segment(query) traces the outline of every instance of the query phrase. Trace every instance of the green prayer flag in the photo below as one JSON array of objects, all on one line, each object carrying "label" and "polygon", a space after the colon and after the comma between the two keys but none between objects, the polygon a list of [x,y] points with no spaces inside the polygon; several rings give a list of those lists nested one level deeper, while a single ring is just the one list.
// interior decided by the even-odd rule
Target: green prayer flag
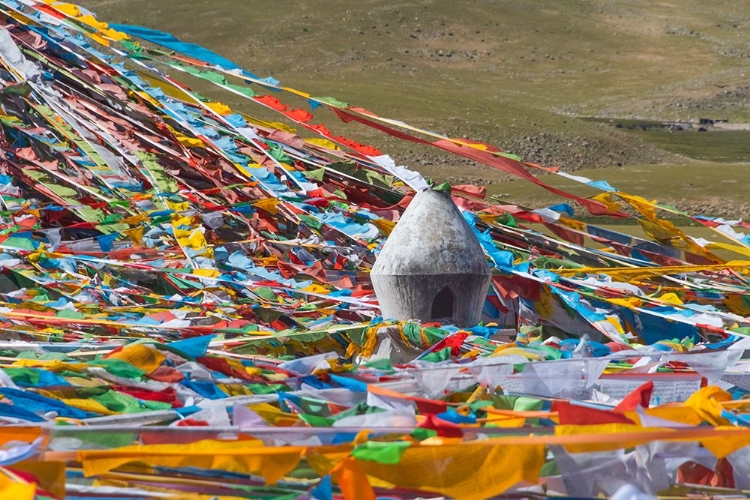
[{"label": "green prayer flag", "polygon": [[324,179],[325,172],[325,168],[320,168],[318,169],[305,171],[304,174],[308,179],[313,179],[319,181],[323,181]]},{"label": "green prayer flag", "polygon": [[298,218],[310,227],[319,230],[322,228],[322,222],[312,216],[305,214],[298,214]]},{"label": "green prayer flag", "polygon": [[107,358],[105,359],[100,359],[90,362],[91,365],[96,366],[100,366],[106,369],[111,374],[121,377],[133,379],[140,379],[146,372],[122,360],[114,358]]},{"label": "green prayer flag", "polygon": [[348,103],[338,100],[332,97],[312,97],[311,100],[317,101],[336,107],[345,108],[350,107]]},{"label": "green prayer flag", "polygon": [[383,442],[372,441],[368,441],[355,448],[352,452],[352,456],[358,460],[371,461],[382,464],[395,465],[399,463],[403,454],[413,443],[409,441]]},{"label": "green prayer flag", "polygon": [[276,300],[276,296],[272,289],[268,287],[259,287],[254,290],[254,293],[263,298],[267,300],[274,301]]},{"label": "green prayer flag", "polygon": [[500,152],[502,153],[498,153],[500,157],[501,156],[521,162],[523,161],[520,157],[509,153]]},{"label": "green prayer flag", "polygon": [[421,358],[423,361],[434,362],[435,363],[448,360],[450,357],[451,349],[450,347],[446,347],[436,352],[431,352]]},{"label": "green prayer flag", "polygon": [[438,435],[437,431],[432,429],[420,428],[416,428],[411,432],[411,436],[418,440],[418,441],[422,441],[429,438],[434,437]]}]

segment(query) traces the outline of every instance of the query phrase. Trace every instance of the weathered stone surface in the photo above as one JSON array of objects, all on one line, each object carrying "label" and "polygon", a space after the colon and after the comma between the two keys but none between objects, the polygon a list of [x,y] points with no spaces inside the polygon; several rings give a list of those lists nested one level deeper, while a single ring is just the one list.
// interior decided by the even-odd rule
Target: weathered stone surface
[{"label": "weathered stone surface", "polygon": [[479,322],[491,275],[483,251],[472,230],[466,222],[448,194],[429,190],[417,193],[386,242],[376,262],[371,275],[384,318],[417,319],[423,321],[449,318],[458,326],[470,326]]}]

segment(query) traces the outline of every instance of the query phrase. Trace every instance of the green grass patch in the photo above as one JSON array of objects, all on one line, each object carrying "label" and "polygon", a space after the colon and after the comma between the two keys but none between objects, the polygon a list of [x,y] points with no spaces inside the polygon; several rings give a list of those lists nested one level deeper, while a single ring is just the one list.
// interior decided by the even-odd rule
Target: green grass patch
[{"label": "green grass patch", "polygon": [[[693,213],[701,212],[705,209],[716,209],[705,213],[712,214],[721,213],[721,209],[731,205],[738,206],[747,205],[750,198],[750,164],[734,164],[698,162],[683,164],[645,165],[636,166],[604,168],[578,171],[574,174],[594,180],[606,180],[619,191],[640,196],[666,204],[673,204]],[[562,199],[537,186],[523,180],[516,180],[488,186],[488,194],[497,196],[510,202],[514,202],[536,207],[559,203]],[[554,175],[545,175],[541,178],[549,184],[586,198],[601,193],[597,189]]]},{"label": "green grass patch", "polygon": [[706,161],[728,163],[750,163],[750,131],[715,131],[711,130],[704,132],[689,130],[679,131],[657,130],[633,131],[633,133],[645,141],[669,152],[690,158]]}]

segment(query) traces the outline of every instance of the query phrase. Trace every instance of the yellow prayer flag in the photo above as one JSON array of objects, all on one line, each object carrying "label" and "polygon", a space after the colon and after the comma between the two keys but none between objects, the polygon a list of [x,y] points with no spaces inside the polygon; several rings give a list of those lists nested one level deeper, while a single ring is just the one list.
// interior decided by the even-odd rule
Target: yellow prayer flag
[{"label": "yellow prayer flag", "polygon": [[624,201],[634,208],[648,219],[653,221],[657,219],[655,202],[651,201],[639,196],[631,195],[621,192],[615,193]]},{"label": "yellow prayer flag", "polygon": [[612,193],[606,192],[592,197],[592,199],[596,200],[602,203],[606,206],[609,211],[614,212],[618,212],[622,210],[621,205],[617,202]]},{"label": "yellow prayer flag", "polygon": [[132,225],[138,224],[150,219],[149,215],[145,213],[140,213],[135,215],[125,218],[120,221],[125,224]]},{"label": "yellow prayer flag", "polygon": [[[555,436],[591,435],[593,439],[587,440],[583,440],[579,443],[563,445],[571,453],[594,452],[611,451],[624,448],[631,447],[650,441],[647,435],[650,433],[662,433],[668,430],[655,427],[643,427],[639,425],[632,424],[611,423],[607,424],[583,425],[559,425],[555,427]],[[628,441],[622,440],[598,440],[593,436],[600,435],[608,435],[627,434],[631,433],[644,434],[637,439]]]},{"label": "yellow prayer flag", "polygon": [[731,312],[744,316],[750,315],[750,305],[744,299],[742,295],[738,294],[732,294],[734,295],[729,295],[724,298],[723,302]]},{"label": "yellow prayer flag", "polygon": [[228,115],[234,112],[226,105],[220,102],[206,102],[205,105],[217,113],[223,116]]},{"label": "yellow prayer flag", "polygon": [[268,403],[257,403],[247,407],[256,413],[267,422],[272,425],[281,426],[288,426],[293,424],[298,421],[298,416],[294,414],[284,412],[278,408]]},{"label": "yellow prayer flag", "polygon": [[140,226],[128,229],[123,232],[137,245],[142,245],[142,241],[144,230],[144,226]]},{"label": "yellow prayer flag", "polygon": [[[183,212],[189,210],[190,206],[189,202],[172,202],[168,200],[165,200],[168,208],[177,212]],[[192,217],[185,217],[177,220],[181,223],[184,223],[184,220],[187,219],[192,221]]]},{"label": "yellow prayer flag", "polygon": [[107,407],[91,398],[65,398],[60,396],[60,395],[50,391],[39,390],[39,394],[43,396],[59,400],[67,405],[80,410],[97,413],[104,415],[115,415],[120,413],[109,409]]},{"label": "yellow prayer flag", "polygon": [[496,496],[523,480],[536,482],[546,454],[544,444],[520,444],[516,445],[477,443],[462,443],[437,446],[413,446],[405,450],[398,465],[391,465],[368,461],[358,461],[359,466],[366,474],[402,487],[426,490],[462,500],[478,500]]},{"label": "yellow prayer flag", "polygon": [[302,91],[289,87],[281,87],[284,91],[297,95],[301,97],[309,99],[312,96],[309,93]]},{"label": "yellow prayer flag", "polygon": [[744,247],[739,245],[717,242],[713,243],[709,243],[705,248],[712,249],[726,250],[745,256],[750,257],[750,248]]},{"label": "yellow prayer flag", "polygon": [[272,215],[276,215],[278,212],[278,205],[280,204],[280,200],[276,198],[266,198],[256,202],[251,205],[255,207],[262,209],[266,211]]},{"label": "yellow prayer flag", "polygon": [[586,223],[565,216],[561,216],[558,220],[560,223],[575,230],[582,231],[586,231]]},{"label": "yellow prayer flag", "polygon": [[267,128],[272,128],[280,130],[294,134],[296,134],[296,129],[293,128],[281,122],[267,121],[257,119],[244,114],[242,114],[243,118],[250,124],[259,126]]},{"label": "yellow prayer flag", "polygon": [[730,437],[721,435],[722,431],[736,431],[737,427],[727,426],[717,427],[717,437],[713,437],[700,439],[701,444],[709,450],[716,458],[721,459],[734,452],[740,449],[750,445],[750,434],[742,435],[733,435]]},{"label": "yellow prayer flag", "polygon": [[720,426],[729,425],[729,421],[722,416],[723,409],[719,402],[732,401],[732,395],[716,386],[709,386],[702,388],[693,394],[684,402],[684,406],[694,409],[703,420],[713,426]]},{"label": "yellow prayer flag", "polygon": [[12,464],[13,469],[32,473],[39,481],[42,488],[56,497],[61,499],[65,497],[66,470],[66,466],[65,462],[57,461],[39,461],[32,459]]},{"label": "yellow prayer flag", "polygon": [[641,307],[643,303],[642,300],[637,297],[627,297],[625,298],[611,298],[607,299],[607,303],[608,302],[625,307],[631,309],[635,307]]},{"label": "yellow prayer flag", "polygon": [[657,298],[659,301],[664,302],[675,305],[682,305],[683,301],[674,293],[670,292],[664,294]]},{"label": "yellow prayer flag", "polygon": [[[75,18],[79,21],[97,30],[106,36],[114,40],[121,41],[129,38],[126,34],[109,28],[107,23],[98,21],[93,15],[88,14]],[[104,44],[108,46],[108,43]]]},{"label": "yellow prayer flag", "polygon": [[74,363],[64,362],[57,360],[22,359],[20,359],[13,362],[11,366],[42,368],[46,370],[54,372],[67,371],[85,372],[89,365],[82,363]]},{"label": "yellow prayer flag", "polygon": [[77,17],[81,15],[80,10],[78,6],[73,4],[62,2],[57,2],[54,0],[44,0],[44,3],[51,5],[57,10],[69,16],[73,17]]},{"label": "yellow prayer flag", "polygon": [[7,469],[3,468],[0,468],[0,498],[16,500],[34,500],[36,493],[36,485],[33,483],[29,483]]},{"label": "yellow prayer flag", "polygon": [[109,359],[118,359],[126,362],[148,373],[154,372],[163,362],[166,358],[162,353],[155,349],[142,344],[132,344],[126,346],[121,350],[113,353],[106,357]]},{"label": "yellow prayer flag", "polygon": [[339,150],[341,149],[338,145],[331,141],[327,139],[321,138],[307,138],[303,139],[306,143],[323,147],[327,149],[334,150]]},{"label": "yellow prayer flag", "polygon": [[314,283],[310,285],[301,289],[303,291],[319,294],[327,294],[331,291],[330,290],[320,285]]},{"label": "yellow prayer flag", "polygon": [[396,223],[392,221],[385,219],[375,219],[371,221],[384,235],[389,236],[392,231],[395,227]]},{"label": "yellow prayer flag", "polygon": [[199,268],[193,270],[192,274],[211,278],[215,278],[221,275],[220,271],[216,269],[209,269]]},{"label": "yellow prayer flag", "polygon": [[[681,406],[660,406],[658,407],[644,409],[643,412],[649,416],[678,423],[687,424],[693,426],[698,426],[704,421],[693,408]],[[624,412],[627,417],[635,422],[641,422],[637,412],[633,411]]]},{"label": "yellow prayer flag", "polygon": [[297,446],[281,447],[265,447],[260,440],[227,441],[205,440],[185,445],[179,444],[151,445],[137,445],[109,450],[90,450],[78,452],[78,459],[83,465],[84,474],[88,477],[103,474],[131,462],[145,463],[153,466],[176,467],[194,467],[249,474],[260,474],[269,485],[275,483],[296,467],[306,448]]}]

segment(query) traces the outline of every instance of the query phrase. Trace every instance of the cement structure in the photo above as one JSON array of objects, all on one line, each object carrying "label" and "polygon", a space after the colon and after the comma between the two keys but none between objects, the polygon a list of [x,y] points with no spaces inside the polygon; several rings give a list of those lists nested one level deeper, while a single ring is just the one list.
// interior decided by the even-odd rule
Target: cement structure
[{"label": "cement structure", "polygon": [[483,306],[491,279],[491,274],[483,251],[475,235],[448,194],[432,190],[425,190],[417,193],[388,238],[372,270],[371,279],[384,317],[396,319],[414,319],[424,321],[445,320],[462,327],[475,325],[480,321]]}]

